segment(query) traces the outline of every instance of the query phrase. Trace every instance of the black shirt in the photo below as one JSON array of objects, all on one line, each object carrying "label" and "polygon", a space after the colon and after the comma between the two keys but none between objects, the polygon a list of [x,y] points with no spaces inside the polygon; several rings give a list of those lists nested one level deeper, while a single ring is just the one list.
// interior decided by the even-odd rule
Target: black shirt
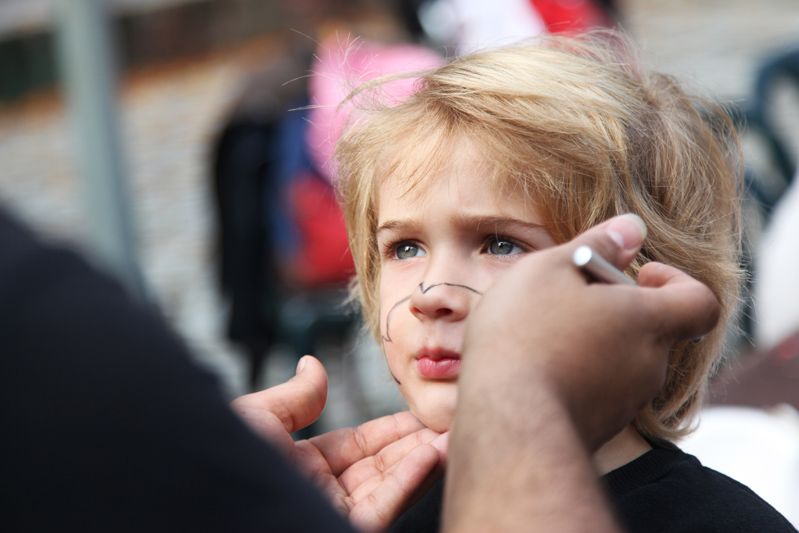
[{"label": "black shirt", "polygon": [[[722,532],[760,533],[796,532],[795,528],[772,507],[744,485],[722,474],[704,466],[694,457],[669,444],[655,444],[653,449],[627,464],[603,476],[609,498],[621,523],[632,533]],[[443,480],[439,480],[436,485],[399,519],[391,528],[391,532],[436,532],[439,528],[443,497]]]},{"label": "black shirt", "polygon": [[214,377],[193,364],[184,346],[155,315],[129,299],[115,282],[93,271],[76,254],[40,244],[30,234],[0,213],[0,490],[0,529],[7,531],[195,531],[352,531],[347,522],[272,448],[253,434],[229,408]]}]

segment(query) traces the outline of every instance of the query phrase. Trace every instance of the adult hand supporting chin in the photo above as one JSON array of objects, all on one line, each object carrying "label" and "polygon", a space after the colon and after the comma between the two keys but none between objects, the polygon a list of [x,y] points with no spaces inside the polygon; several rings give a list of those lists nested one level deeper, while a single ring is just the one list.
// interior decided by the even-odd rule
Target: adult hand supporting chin
[{"label": "adult hand supporting chin", "polygon": [[629,265],[645,239],[645,229],[638,216],[624,215],[609,220],[565,244],[524,257],[500,278],[471,313],[467,326],[457,409],[452,431],[444,514],[444,529],[458,531],[506,530],[617,531],[617,526],[600,489],[589,455],[634,418],[639,409],[656,395],[664,381],[669,351],[675,342],[707,333],[718,321],[719,303],[708,288],[675,268],[650,262],[639,273],[638,286],[595,284],[571,263],[575,248],[586,243],[622,270]]},{"label": "adult hand supporting chin", "polygon": [[305,356],[299,361],[296,376],[286,382],[262,391],[242,396],[232,402],[232,407],[250,427],[280,449],[324,491],[334,506],[360,528],[367,531],[385,529],[404,509],[422,487],[432,471],[446,459],[446,437],[425,427],[409,412],[403,412],[369,421],[357,427],[337,430],[306,440],[294,441],[290,434],[309,425],[321,415],[327,396],[327,375],[322,364],[313,356]]}]

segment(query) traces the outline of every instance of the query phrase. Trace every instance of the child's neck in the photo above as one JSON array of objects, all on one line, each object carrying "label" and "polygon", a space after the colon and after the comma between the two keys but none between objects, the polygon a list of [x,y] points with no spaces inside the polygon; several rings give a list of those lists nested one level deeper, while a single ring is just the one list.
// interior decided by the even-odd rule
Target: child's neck
[{"label": "child's neck", "polygon": [[652,448],[650,445],[638,432],[632,425],[629,425],[620,432],[594,453],[594,463],[600,475],[603,475],[624,465],[632,461],[645,453]]}]

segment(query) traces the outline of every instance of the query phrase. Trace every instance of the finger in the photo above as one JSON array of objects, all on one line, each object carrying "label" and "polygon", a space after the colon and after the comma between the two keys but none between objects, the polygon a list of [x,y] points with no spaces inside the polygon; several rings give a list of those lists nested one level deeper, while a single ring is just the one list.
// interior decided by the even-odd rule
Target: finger
[{"label": "finger", "polygon": [[266,413],[277,417],[285,430],[290,433],[308,426],[320,416],[326,402],[327,392],[327,374],[322,364],[313,356],[304,356],[298,363],[296,375],[286,382],[259,392],[248,394],[238,398],[232,402],[232,406],[249,424],[262,433],[273,431],[271,426],[264,426],[262,422],[267,422]]},{"label": "finger", "polygon": [[352,500],[340,486],[335,476],[328,474],[313,476],[312,481],[323,493],[336,510],[343,516],[348,516],[351,508],[354,504]]},{"label": "finger", "polygon": [[442,464],[446,464],[448,456],[448,450],[449,432],[447,431],[439,436],[431,442],[432,446],[437,449]]},{"label": "finger", "polygon": [[659,324],[665,337],[677,341],[701,337],[711,331],[717,323],[720,315],[720,304],[711,290],[705,285],[676,268],[661,263],[651,262],[642,267],[638,279],[640,286],[655,289],[644,293],[649,300],[653,322]]},{"label": "finger", "polygon": [[348,493],[354,493],[358,487],[371,478],[382,479],[387,472],[420,445],[431,443],[441,435],[429,428],[424,428],[408,435],[390,444],[375,454],[364,458],[354,464],[343,472],[339,478],[341,484]]},{"label": "finger", "polygon": [[635,257],[643,243],[647,233],[646,226],[641,218],[633,214],[624,214],[610,219],[584,232],[570,242],[567,247],[570,254],[579,246],[588,245],[617,268],[624,270]]},{"label": "finger", "polygon": [[357,526],[367,531],[381,530],[387,528],[412,499],[419,488],[423,486],[426,479],[438,463],[439,453],[435,448],[429,445],[419,445],[389,472],[383,482],[377,485],[374,489],[361,499],[357,500],[350,512],[349,518]]},{"label": "finger", "polygon": [[334,475],[338,476],[345,470],[358,461],[366,457],[372,456],[390,444],[425,427],[409,412],[405,411],[373,420],[356,427],[337,430],[312,438],[311,442],[325,457]]},{"label": "finger", "polygon": [[290,455],[296,465],[312,478],[314,479],[320,476],[328,475],[337,479],[331,472],[326,459],[316,447],[311,444],[309,440],[300,440],[296,442],[292,440],[292,449]]}]

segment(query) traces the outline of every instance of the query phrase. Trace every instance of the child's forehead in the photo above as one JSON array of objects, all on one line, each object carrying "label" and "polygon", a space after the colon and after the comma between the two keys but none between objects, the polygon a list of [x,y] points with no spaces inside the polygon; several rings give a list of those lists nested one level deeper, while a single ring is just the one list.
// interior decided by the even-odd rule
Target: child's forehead
[{"label": "child's forehead", "polygon": [[391,168],[379,177],[375,192],[376,200],[391,198],[407,201],[422,201],[437,187],[447,185],[455,177],[468,173],[479,173],[486,178],[482,182],[472,185],[484,190],[488,196],[494,194],[504,181],[497,176],[497,166],[474,139],[462,134],[452,136],[447,139],[431,139],[420,144],[410,145],[404,150],[400,147],[394,147],[392,157],[395,161]]},{"label": "child's forehead", "polygon": [[542,225],[546,222],[541,216],[538,201],[498,173],[493,162],[485,160],[467,144],[460,144],[451,151],[448,158],[437,167],[437,171],[411,179],[406,175],[395,174],[385,177],[377,189],[374,207],[376,227],[381,227],[389,221],[393,223],[404,220],[420,226],[430,222],[435,225],[447,220],[459,220],[462,225],[481,220],[485,222],[516,219]]}]

